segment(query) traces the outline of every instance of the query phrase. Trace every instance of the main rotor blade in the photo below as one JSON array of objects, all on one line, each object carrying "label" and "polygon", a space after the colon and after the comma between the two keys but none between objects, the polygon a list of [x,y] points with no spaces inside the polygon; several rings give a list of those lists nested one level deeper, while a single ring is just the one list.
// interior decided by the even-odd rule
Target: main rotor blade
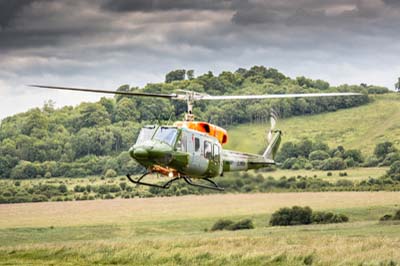
[{"label": "main rotor blade", "polygon": [[315,93],[293,94],[277,94],[255,95],[232,95],[220,96],[202,95],[195,98],[195,100],[225,100],[246,99],[265,99],[286,98],[299,98],[320,97],[345,96],[358,96],[363,95],[359,93],[346,92],[342,93]]},{"label": "main rotor blade", "polygon": [[131,96],[132,96],[155,97],[173,99],[178,97],[178,95],[176,94],[168,94],[148,93],[135,92],[117,91],[104,90],[94,89],[79,88],[63,87],[50,86],[40,85],[28,85],[31,87],[43,88],[57,90],[79,91],[84,92],[100,93],[109,94],[113,94]]}]

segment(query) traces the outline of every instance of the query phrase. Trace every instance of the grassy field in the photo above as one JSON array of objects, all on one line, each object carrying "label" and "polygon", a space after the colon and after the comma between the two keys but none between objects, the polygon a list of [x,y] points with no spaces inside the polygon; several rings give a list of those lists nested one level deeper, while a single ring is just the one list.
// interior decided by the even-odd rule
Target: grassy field
[{"label": "grassy field", "polygon": [[[387,167],[377,167],[373,168],[351,168],[343,170],[331,171],[309,170],[302,169],[300,170],[292,170],[280,169],[276,171],[271,172],[263,173],[263,176],[271,176],[275,178],[279,178],[285,176],[287,177],[300,176],[314,177],[315,176],[331,182],[335,182],[341,179],[345,179],[355,181],[359,181],[367,179],[371,177],[373,178],[377,178],[384,175],[388,169]],[[328,176],[328,173],[331,173],[331,176]],[[346,176],[342,175],[346,172]]]},{"label": "grassy field", "polygon": [[[277,128],[283,130],[283,143],[287,141],[295,141],[304,138],[308,138],[312,140],[320,140],[327,143],[331,148],[341,145],[348,149],[354,148],[359,149],[364,153],[368,155],[372,154],[374,148],[377,143],[384,141],[391,141],[400,149],[400,95],[396,94],[390,94],[386,95],[373,97],[374,101],[370,104],[359,107],[321,114],[308,116],[302,116],[278,120]],[[250,152],[260,152],[261,147],[260,142],[265,143],[265,132],[269,129],[269,125],[263,124],[245,124],[228,129],[229,141],[225,148]]]},{"label": "grassy field", "polygon": [[[400,208],[400,193],[390,192],[326,192],[320,193],[226,194],[222,195],[195,196],[101,201],[36,203],[0,205],[0,265],[214,265],[395,265],[400,262],[400,224],[392,223],[383,224],[378,222],[379,217]],[[346,214],[350,217],[351,222],[345,224],[296,226],[292,227],[270,227],[268,223],[271,213],[281,207],[293,205],[309,206],[316,210],[329,210]],[[218,218],[227,218],[235,220],[246,218],[253,219],[256,229],[241,231],[206,232]]]},{"label": "grassy field", "polygon": [[[299,193],[213,194],[215,195],[58,202],[29,203],[0,205],[0,265],[246,265],[380,265],[400,265],[400,223],[393,222],[379,223],[379,218],[400,208],[400,192],[305,192]],[[332,147],[342,145],[347,149],[358,148],[366,155],[371,154],[375,145],[384,140],[392,141],[400,149],[400,96],[392,94],[376,97],[375,101],[365,106],[318,115],[297,117],[279,120],[277,127],[283,130],[283,141],[295,141],[305,137],[322,140]],[[294,206],[309,206],[315,210],[325,210],[348,215],[350,223],[285,227],[271,227],[268,223],[271,214],[279,208]],[[343,178],[355,181],[384,175],[387,168],[353,168],[340,171],[330,171],[333,175],[328,177],[326,171],[302,170],[297,171],[283,170],[260,173],[265,177],[315,176],[333,182]],[[265,132],[269,125],[247,124],[229,129],[229,143],[225,148],[251,152],[260,152]],[[70,178],[26,180],[20,182],[21,188],[33,184],[66,184],[70,190],[77,186],[112,184],[118,185],[122,182],[127,182],[125,178],[103,178]],[[251,217],[256,227],[252,230],[212,232],[208,231],[216,220],[221,218],[236,220]],[[1,181],[0,185],[15,185],[13,180]],[[339,176],[345,172],[348,176]]]}]

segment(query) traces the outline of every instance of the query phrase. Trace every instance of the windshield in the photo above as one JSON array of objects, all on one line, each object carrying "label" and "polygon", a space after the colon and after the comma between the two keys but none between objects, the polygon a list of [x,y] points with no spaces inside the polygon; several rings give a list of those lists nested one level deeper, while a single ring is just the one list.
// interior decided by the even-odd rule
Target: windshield
[{"label": "windshield", "polygon": [[148,126],[143,128],[142,128],[137,139],[136,144],[138,144],[143,143],[143,142],[151,139],[154,134],[156,127],[154,126]]},{"label": "windshield", "polygon": [[170,145],[171,147],[175,142],[175,141],[177,134],[177,130],[176,128],[166,127],[159,127],[154,137],[155,140],[158,140],[166,143]]}]

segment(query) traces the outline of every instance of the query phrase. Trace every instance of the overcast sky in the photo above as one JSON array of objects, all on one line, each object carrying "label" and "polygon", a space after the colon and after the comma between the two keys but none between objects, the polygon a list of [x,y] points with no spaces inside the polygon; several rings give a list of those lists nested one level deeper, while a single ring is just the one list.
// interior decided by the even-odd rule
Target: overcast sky
[{"label": "overcast sky", "polygon": [[45,100],[53,99],[58,106],[76,104],[82,101],[94,101],[101,96],[84,93],[57,92],[25,87],[24,84],[39,84],[114,89],[123,84],[142,86],[149,82],[163,82],[165,73],[174,69],[194,69],[197,75],[210,70],[217,74],[223,70],[235,71],[239,67],[250,67],[254,65],[273,67],[292,77],[303,75],[316,79],[324,79],[335,85],[345,83],[354,84],[365,83],[387,86],[392,90],[400,71],[400,0],[252,0],[245,1],[233,0],[139,0],[135,1],[111,0],[0,0],[0,118],[38,106],[42,106]]}]

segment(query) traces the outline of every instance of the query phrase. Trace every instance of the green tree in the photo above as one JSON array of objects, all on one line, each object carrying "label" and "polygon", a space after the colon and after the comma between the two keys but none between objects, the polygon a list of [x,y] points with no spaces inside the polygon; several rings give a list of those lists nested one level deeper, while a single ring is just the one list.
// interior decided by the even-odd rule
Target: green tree
[{"label": "green tree", "polygon": [[374,150],[374,155],[378,158],[382,160],[384,159],[387,154],[394,152],[398,151],[397,150],[391,142],[387,141],[377,144]]},{"label": "green tree", "polygon": [[109,125],[111,122],[110,116],[104,106],[98,103],[85,103],[80,106],[80,114],[77,122],[78,126],[79,129],[92,127]]},{"label": "green tree", "polygon": [[169,73],[166,74],[165,81],[167,83],[169,83],[173,81],[177,81],[184,80],[185,78],[186,70],[180,69],[169,72]]},{"label": "green tree", "polygon": [[140,116],[140,114],[137,109],[135,102],[131,99],[127,98],[124,98],[118,102],[116,107],[115,116],[115,120],[116,122],[121,121],[136,121]]},{"label": "green tree", "polygon": [[193,80],[194,78],[194,70],[187,70],[186,74],[188,79],[189,80]]}]

